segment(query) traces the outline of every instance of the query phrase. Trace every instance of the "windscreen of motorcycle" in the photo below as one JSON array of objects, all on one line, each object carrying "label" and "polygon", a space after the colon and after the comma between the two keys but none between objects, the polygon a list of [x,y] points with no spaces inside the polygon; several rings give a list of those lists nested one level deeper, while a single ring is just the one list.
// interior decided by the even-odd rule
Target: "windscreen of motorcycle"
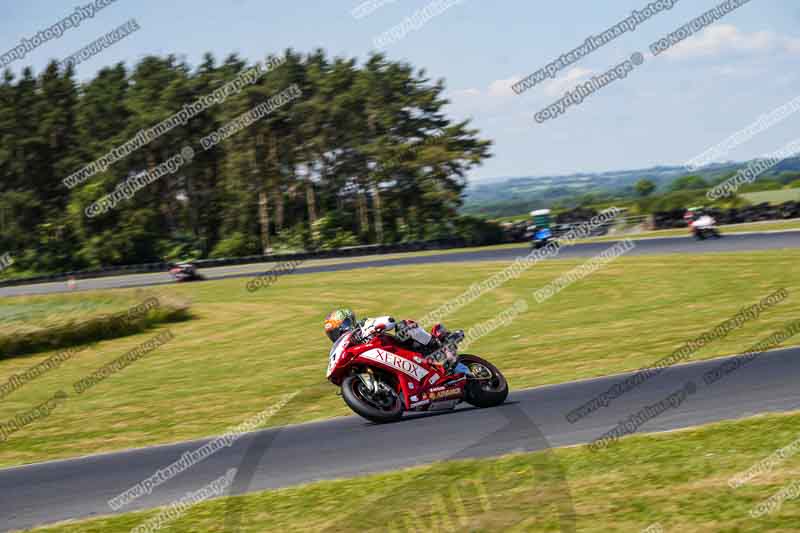
[{"label": "windscreen of motorcycle", "polygon": [[332,372],[335,367],[337,362],[349,344],[349,340],[353,332],[347,332],[339,337],[332,347],[329,353],[329,362],[326,377],[330,377]]}]

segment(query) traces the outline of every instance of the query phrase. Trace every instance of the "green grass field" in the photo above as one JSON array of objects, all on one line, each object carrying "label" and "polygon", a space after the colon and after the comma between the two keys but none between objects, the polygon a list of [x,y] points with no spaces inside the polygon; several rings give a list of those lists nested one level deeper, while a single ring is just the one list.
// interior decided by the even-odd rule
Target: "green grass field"
[{"label": "green grass field", "polygon": [[[789,231],[800,230],[800,219],[791,219],[779,221],[769,221],[737,224],[733,225],[724,225],[720,226],[722,234],[733,234],[751,232],[782,231]],[[624,235],[605,236],[585,240],[582,242],[617,240],[624,237],[634,239],[664,237],[673,237],[677,236],[688,237],[689,233],[687,228],[677,228],[673,229],[648,231]]]},{"label": "green grass field", "polygon": [[779,190],[775,190],[746,193],[738,195],[744,198],[749,202],[754,205],[766,202],[776,206],[786,202],[795,201],[800,201],[800,189],[781,189]]},{"label": "green grass field", "polygon": [[77,298],[66,295],[30,296],[6,299],[0,310],[0,359],[23,356],[27,354],[51,350],[64,349],[104,339],[114,339],[147,330],[156,325],[190,319],[191,315],[187,303],[163,294],[158,298],[143,290],[122,292],[110,292],[87,298]]},{"label": "green grass field", "polygon": [[[327,481],[301,486],[203,502],[195,506],[164,529],[173,533],[223,532],[226,518],[236,517],[242,533],[277,531],[517,531],[558,532],[571,523],[568,517],[574,512],[575,531],[583,533],[638,532],[656,523],[668,532],[795,532],[800,518],[800,503],[789,499],[768,515],[753,518],[749,511],[800,478],[800,455],[790,456],[778,465],[734,490],[727,481],[798,438],[799,414],[762,416],[740,421],[724,422],[676,432],[627,437],[608,450],[594,452],[583,446],[488,459],[455,461],[348,480]],[[73,533],[126,532],[159,514],[158,509],[94,520],[61,524],[34,531]]]},{"label": "green grass field", "polygon": [[0,309],[0,325],[5,333],[24,333],[35,331],[62,324],[70,320],[85,320],[122,311],[137,305],[149,297],[150,293],[143,290],[135,291],[116,291],[93,295],[89,298],[76,298],[71,295],[28,296],[15,298],[5,298]]},{"label": "green grass field", "polygon": [[[322,331],[322,318],[333,306],[350,305],[362,316],[390,313],[399,317],[417,318],[506,266],[501,263],[460,263],[356,270],[349,272],[289,276],[255,293],[245,291],[246,278],[159,288],[157,294],[191,301],[193,320],[160,326],[141,334],[100,342],[2,399],[0,403],[0,423],[39,404],[62,388],[71,395],[53,414],[21,429],[0,445],[0,465],[5,466],[216,435],[266,408],[281,394],[323,383],[329,343]],[[688,259],[680,255],[624,257],[539,305],[530,294],[580,262],[555,260],[542,263],[454,313],[444,321],[452,328],[467,328],[495,317],[518,298],[527,298],[531,307],[511,324],[490,333],[468,349],[497,363],[515,389],[610,374],[645,366],[672,352],[685,342],[779,288],[788,288],[791,297],[752,322],[693,355],[692,360],[738,353],[797,317],[800,310],[799,250],[786,250],[741,254],[702,254]],[[350,414],[333,386],[319,386],[269,421],[276,425]],[[167,328],[175,334],[173,340],[80,396],[72,393],[72,384]],[[52,352],[0,361],[0,384],[50,356]],[[120,290],[55,297],[61,305],[95,299],[101,301],[135,291]]]}]

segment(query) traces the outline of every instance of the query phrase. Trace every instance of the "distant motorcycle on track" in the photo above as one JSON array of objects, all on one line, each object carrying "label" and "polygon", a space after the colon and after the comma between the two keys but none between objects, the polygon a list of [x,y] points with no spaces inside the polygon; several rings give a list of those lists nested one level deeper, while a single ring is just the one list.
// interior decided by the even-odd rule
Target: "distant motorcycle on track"
[{"label": "distant motorcycle on track", "polygon": [[684,216],[684,217],[694,238],[698,240],[704,240],[710,238],[722,238],[717,226],[716,221],[712,216],[704,213],[702,209],[698,208],[690,208]]},{"label": "distant motorcycle on track", "polygon": [[198,273],[196,266],[190,263],[179,263],[170,269],[170,274],[174,277],[177,282],[204,280],[206,278]]},{"label": "distant motorcycle on track", "polygon": [[551,228],[551,219],[550,215],[551,211],[548,209],[535,210],[530,213],[533,218],[533,224],[526,229],[531,234],[531,245],[533,249],[538,249],[545,246],[554,240],[554,237]]}]

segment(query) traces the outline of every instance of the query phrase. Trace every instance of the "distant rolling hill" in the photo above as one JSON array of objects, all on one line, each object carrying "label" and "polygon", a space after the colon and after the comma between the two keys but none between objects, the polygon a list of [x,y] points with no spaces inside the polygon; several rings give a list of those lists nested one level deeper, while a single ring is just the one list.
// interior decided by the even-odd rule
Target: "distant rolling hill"
[{"label": "distant rolling hill", "polygon": [[[522,213],[536,207],[545,207],[555,202],[589,193],[622,194],[631,194],[635,183],[641,179],[648,179],[654,182],[659,190],[663,190],[675,179],[688,174],[700,175],[708,182],[713,183],[745,166],[748,162],[731,162],[709,165],[693,172],[688,171],[685,167],[673,166],[660,166],[643,169],[612,171],[596,173],[581,173],[555,176],[498,177],[468,184],[465,201],[462,211],[468,214],[486,214],[499,216]],[[800,172],[800,157],[787,159],[765,174],[767,176],[778,174],[782,172]]]}]

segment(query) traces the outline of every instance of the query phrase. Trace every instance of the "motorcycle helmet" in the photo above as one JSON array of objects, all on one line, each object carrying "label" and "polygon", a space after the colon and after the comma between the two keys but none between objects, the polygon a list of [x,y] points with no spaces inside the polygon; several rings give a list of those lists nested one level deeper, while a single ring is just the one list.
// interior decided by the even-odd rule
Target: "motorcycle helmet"
[{"label": "motorcycle helmet", "polygon": [[324,324],[325,332],[328,337],[332,342],[336,342],[342,334],[355,328],[357,324],[356,316],[354,312],[347,308],[341,308],[331,312],[326,316]]}]

